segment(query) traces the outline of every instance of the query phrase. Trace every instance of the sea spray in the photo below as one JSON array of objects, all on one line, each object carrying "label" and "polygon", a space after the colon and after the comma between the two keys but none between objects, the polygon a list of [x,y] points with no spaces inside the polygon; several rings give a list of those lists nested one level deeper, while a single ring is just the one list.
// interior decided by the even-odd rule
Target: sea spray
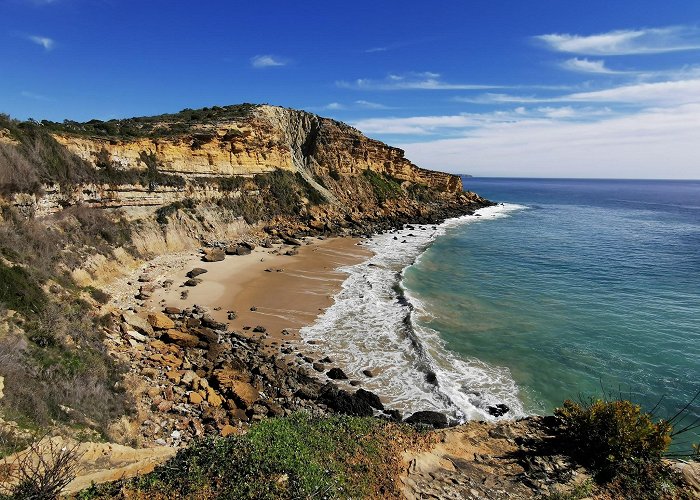
[{"label": "sea spray", "polygon": [[[313,342],[310,346],[334,357],[351,378],[362,380],[364,387],[383,396],[387,406],[407,413],[429,409],[447,412],[459,420],[475,418],[489,419],[488,406],[503,402],[511,408],[510,416],[522,416],[524,412],[518,397],[518,389],[507,368],[494,367],[475,359],[462,358],[446,350],[437,332],[421,325],[420,320],[431,312],[416,297],[401,286],[404,270],[415,263],[434,240],[452,227],[504,216],[523,207],[516,205],[500,205],[479,210],[477,215],[456,218],[439,225],[416,225],[374,236],[362,243],[376,254],[368,261],[341,269],[349,274],[332,306],[325,311],[314,324],[301,330],[302,339]],[[361,373],[368,369],[375,370],[376,376],[369,378]]]}]

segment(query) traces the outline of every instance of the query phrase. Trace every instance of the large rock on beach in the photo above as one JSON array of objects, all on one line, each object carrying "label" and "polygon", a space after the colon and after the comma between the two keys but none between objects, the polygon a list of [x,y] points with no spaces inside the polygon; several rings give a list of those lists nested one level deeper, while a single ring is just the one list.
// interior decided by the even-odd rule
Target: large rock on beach
[{"label": "large rock on beach", "polygon": [[368,403],[372,407],[379,410],[384,410],[384,407],[378,395],[364,389],[358,389],[355,393],[355,397],[360,399]]},{"label": "large rock on beach", "polygon": [[162,330],[166,330],[175,328],[175,323],[168,316],[161,312],[153,312],[148,314],[147,322],[155,329]]},{"label": "large rock on beach", "polygon": [[145,319],[133,313],[129,312],[125,312],[122,314],[122,318],[125,323],[130,326],[136,331],[149,336],[153,336],[154,332],[152,327],[150,323]]},{"label": "large rock on beach", "polygon": [[225,258],[225,254],[224,250],[218,248],[214,248],[210,249],[204,249],[204,254],[202,260],[206,262],[212,262],[223,261]]},{"label": "large rock on beach", "polygon": [[348,379],[347,375],[344,373],[342,369],[336,367],[331,369],[327,372],[327,376],[332,379],[337,380],[344,380]]},{"label": "large rock on beach", "polygon": [[340,389],[330,383],[322,388],[320,396],[321,401],[325,403],[331,409],[339,413],[355,416],[372,416],[374,413],[372,406],[364,399]]},{"label": "large rock on beach", "polygon": [[193,269],[187,272],[186,276],[190,278],[195,278],[200,275],[209,272],[205,269],[201,268],[193,268]]},{"label": "large rock on beach", "polygon": [[169,341],[174,343],[182,347],[191,348],[197,347],[199,343],[199,339],[197,336],[174,329],[166,330],[165,336]]},{"label": "large rock on beach", "polygon": [[448,427],[448,419],[445,414],[433,411],[420,411],[414,413],[404,420],[406,423],[430,426],[436,428],[444,428]]}]

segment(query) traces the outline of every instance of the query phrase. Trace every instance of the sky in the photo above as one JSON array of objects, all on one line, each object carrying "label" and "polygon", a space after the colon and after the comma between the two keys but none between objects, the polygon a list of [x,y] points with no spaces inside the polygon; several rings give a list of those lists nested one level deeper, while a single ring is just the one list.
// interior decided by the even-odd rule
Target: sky
[{"label": "sky", "polygon": [[150,0],[0,0],[0,111],[20,119],[78,120],[123,118],[245,102],[273,104],[305,110],[349,123],[369,136],[406,150],[407,157],[422,167],[481,176],[700,179],[700,1],[696,0],[558,0],[364,1],[211,1],[205,2]]}]

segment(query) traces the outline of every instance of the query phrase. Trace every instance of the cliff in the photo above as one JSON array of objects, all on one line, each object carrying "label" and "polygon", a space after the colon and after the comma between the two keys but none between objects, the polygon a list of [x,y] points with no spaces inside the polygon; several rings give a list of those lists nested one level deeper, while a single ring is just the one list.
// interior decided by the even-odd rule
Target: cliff
[{"label": "cliff", "polygon": [[[447,195],[456,195],[462,192],[462,183],[458,176],[421,169],[405,158],[403,151],[367,137],[348,125],[306,112],[271,106],[253,106],[244,114],[232,116],[222,113],[202,122],[195,122],[180,114],[162,118],[154,117],[147,127],[142,124],[135,134],[122,134],[123,126],[94,121],[83,124],[60,124],[45,122],[41,124],[56,142],[94,171],[93,179],[75,183],[44,182],[42,192],[14,193],[13,203],[25,209],[33,209],[38,217],[54,213],[69,205],[82,204],[107,208],[160,206],[187,198],[216,200],[225,194],[219,181],[224,178],[245,177],[281,170],[300,175],[329,202],[346,208],[358,200],[356,179],[368,171],[395,179],[406,187],[419,186]],[[139,185],[125,180],[147,174],[154,169],[169,182],[150,182]],[[5,148],[18,143],[5,128]]]}]

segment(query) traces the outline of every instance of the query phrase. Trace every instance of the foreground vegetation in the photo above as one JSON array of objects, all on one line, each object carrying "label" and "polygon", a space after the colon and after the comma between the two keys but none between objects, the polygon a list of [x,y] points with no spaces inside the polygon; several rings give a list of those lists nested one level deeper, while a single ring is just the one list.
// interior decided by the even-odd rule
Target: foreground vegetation
[{"label": "foreground vegetation", "polygon": [[303,412],[287,418],[275,418],[258,423],[244,436],[212,437],[197,441],[152,473],[135,479],[90,488],[79,495],[79,499],[125,497],[129,495],[140,498],[399,498],[400,494],[396,483],[400,462],[400,449],[426,438],[409,426],[392,424],[378,419],[341,416],[314,418]]}]

